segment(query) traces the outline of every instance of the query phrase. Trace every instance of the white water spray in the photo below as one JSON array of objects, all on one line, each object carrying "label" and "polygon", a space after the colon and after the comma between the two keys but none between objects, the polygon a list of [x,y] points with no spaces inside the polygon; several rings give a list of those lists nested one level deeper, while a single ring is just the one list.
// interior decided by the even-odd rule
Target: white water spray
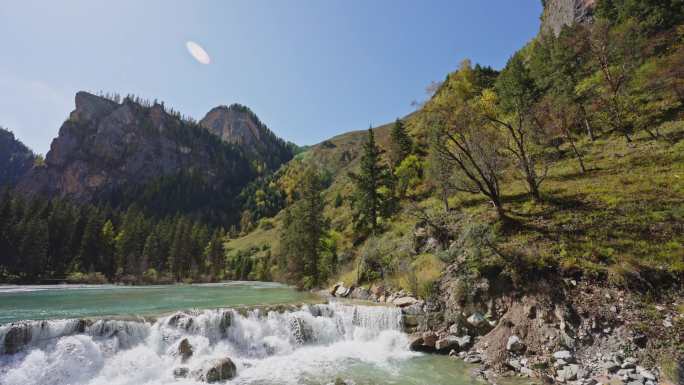
[{"label": "white water spray", "polygon": [[[341,369],[358,365],[371,365],[392,373],[395,364],[416,355],[409,351],[407,338],[401,331],[401,311],[396,308],[373,306],[358,306],[333,303],[325,305],[307,305],[285,312],[253,310],[242,313],[231,309],[179,312],[152,322],[141,320],[100,320],[96,321],[68,320],[28,322],[0,326],[0,385],[133,384],[198,384],[200,380],[196,374],[205,371],[212,360],[230,357],[237,365],[238,375],[230,384],[274,384],[329,383]],[[193,350],[192,356],[184,361],[177,351],[182,339],[187,339]],[[187,377],[174,376],[174,369],[186,369]]]}]

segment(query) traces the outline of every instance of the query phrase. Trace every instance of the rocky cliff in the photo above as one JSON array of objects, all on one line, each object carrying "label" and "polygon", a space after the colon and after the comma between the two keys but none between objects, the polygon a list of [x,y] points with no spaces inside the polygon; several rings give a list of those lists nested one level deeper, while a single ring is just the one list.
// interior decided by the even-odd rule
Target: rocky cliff
[{"label": "rocky cliff", "polygon": [[34,163],[35,157],[32,151],[28,149],[25,145],[14,137],[13,133],[0,127],[0,186],[8,185],[12,186],[25,174],[30,170]]},{"label": "rocky cliff", "polygon": [[596,5],[596,0],[544,0],[544,11],[542,17],[542,32],[552,32],[557,35],[565,25],[571,25],[575,23],[584,23],[591,22],[593,11]]},{"label": "rocky cliff", "polygon": [[237,146],[225,142],[197,124],[181,119],[179,115],[167,112],[162,105],[142,103],[129,98],[120,103],[85,92],[78,92],[75,99],[76,108],[63,124],[46,157],[44,166],[34,168],[20,180],[18,187],[20,191],[68,198],[83,202],[104,200],[116,205],[124,205],[135,202],[163,211],[193,211],[203,206],[209,211],[219,205],[225,209],[230,207],[230,201],[244,185],[254,178],[255,173],[246,154]]},{"label": "rocky cliff", "polygon": [[200,122],[201,125],[220,137],[227,142],[235,144],[240,146],[253,155],[252,157],[267,170],[275,170],[282,164],[290,160],[293,156],[292,146],[279,138],[265,125],[257,117],[249,108],[238,104],[234,104],[230,106],[221,106],[211,109]]}]

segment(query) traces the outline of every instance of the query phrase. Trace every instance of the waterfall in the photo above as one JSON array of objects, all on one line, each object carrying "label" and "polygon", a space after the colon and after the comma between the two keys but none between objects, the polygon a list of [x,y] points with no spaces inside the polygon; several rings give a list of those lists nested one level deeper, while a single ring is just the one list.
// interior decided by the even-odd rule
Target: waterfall
[{"label": "waterfall", "polygon": [[[230,383],[295,384],[309,378],[332,375],[331,368],[337,365],[350,365],[361,362],[382,365],[416,355],[408,350],[408,339],[402,332],[401,313],[398,308],[378,306],[361,306],[337,303],[300,306],[283,311],[263,309],[242,310],[236,309],[222,309],[178,312],[155,320],[74,320],[28,321],[0,326],[0,385],[27,384],[55,385],[72,384],[198,384],[200,374],[213,359],[230,357],[238,366],[238,376]],[[185,358],[179,352],[179,346],[186,339],[193,353]]]}]

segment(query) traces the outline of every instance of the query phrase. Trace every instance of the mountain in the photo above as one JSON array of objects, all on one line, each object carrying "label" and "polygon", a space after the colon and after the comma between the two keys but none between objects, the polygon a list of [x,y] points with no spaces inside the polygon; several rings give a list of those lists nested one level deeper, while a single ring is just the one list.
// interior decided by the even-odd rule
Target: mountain
[{"label": "mountain", "polygon": [[116,207],[124,207],[136,203],[156,213],[196,213],[210,215],[212,220],[224,220],[231,215],[234,198],[246,183],[255,178],[256,173],[246,152],[237,145],[228,143],[192,121],[181,118],[178,113],[166,111],[165,106],[127,97],[122,102],[79,91],[75,98],[75,109],[61,127],[46,156],[44,165],[32,168],[19,182],[18,191],[72,199],[78,202],[107,202]]},{"label": "mountain", "polygon": [[570,25],[577,23],[583,23],[590,22],[593,18],[593,12],[596,6],[596,0],[544,0],[544,10],[542,16],[542,31],[546,32],[550,31],[557,35],[559,34],[563,26]]},{"label": "mountain", "polygon": [[15,138],[13,133],[0,127],[0,186],[8,185],[12,186],[26,173],[30,170],[34,163],[35,159],[33,152],[20,141]]},{"label": "mountain", "polygon": [[238,145],[251,154],[263,171],[275,170],[284,163],[292,159],[294,152],[294,145],[279,138],[247,107],[239,104],[233,104],[229,106],[218,106],[209,111],[204,118],[200,121],[200,125],[217,135],[227,142]]}]

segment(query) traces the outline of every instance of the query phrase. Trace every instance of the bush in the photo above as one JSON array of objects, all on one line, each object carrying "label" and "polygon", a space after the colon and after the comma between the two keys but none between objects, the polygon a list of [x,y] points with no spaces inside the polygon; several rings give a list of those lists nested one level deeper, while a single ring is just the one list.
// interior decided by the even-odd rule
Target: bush
[{"label": "bush", "polygon": [[269,230],[274,228],[274,225],[272,220],[264,218],[264,219],[261,220],[259,224],[259,228],[262,230]]},{"label": "bush", "polygon": [[102,273],[96,272],[89,273],[75,272],[71,272],[66,278],[67,283],[82,284],[106,284],[110,282],[107,279]]}]

